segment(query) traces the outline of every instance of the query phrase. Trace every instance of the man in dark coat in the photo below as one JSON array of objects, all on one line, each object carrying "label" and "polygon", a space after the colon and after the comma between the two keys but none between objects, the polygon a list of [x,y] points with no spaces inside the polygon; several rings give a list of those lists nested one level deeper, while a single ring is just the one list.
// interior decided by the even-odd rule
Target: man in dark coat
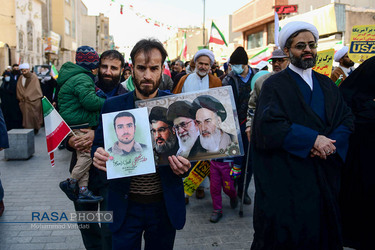
[{"label": "man in dark coat", "polygon": [[[4,149],[9,147],[9,144],[7,130],[3,115],[1,108],[0,109],[0,151]],[[3,200],[4,194],[4,190],[2,186],[1,179],[0,180],[0,217],[1,217],[4,211],[4,205]]]},{"label": "man in dark coat", "polygon": [[344,242],[344,246],[359,249],[373,249],[375,231],[372,226],[375,221],[375,184],[374,180],[375,176],[375,172],[373,156],[375,152],[375,87],[374,83],[375,75],[375,57],[371,57],[365,61],[340,85],[340,89],[346,102],[351,109],[355,116],[355,131],[350,137],[348,154],[343,173],[340,194],[340,205],[342,217]]},{"label": "man in dark coat", "polygon": [[1,108],[2,108],[5,121],[7,129],[10,130],[14,128],[22,128],[22,114],[19,106],[19,102],[16,96],[17,81],[11,71],[6,71],[3,75],[3,82],[0,88]]},{"label": "man in dark coat", "polygon": [[346,105],[338,89],[329,78],[312,70],[316,60],[318,32],[314,25],[304,22],[291,22],[284,26],[279,35],[279,43],[285,54],[289,55],[291,63],[286,69],[268,78],[264,84],[260,95],[254,119],[254,128],[251,141],[256,192],[255,196],[254,219],[254,240],[251,249],[342,249],[342,239],[340,217],[338,206],[338,194],[340,186],[340,174],[345,160],[348,147],[348,139],[353,127],[353,116],[350,110]]},{"label": "man in dark coat", "polygon": [[[113,223],[109,225],[112,232],[113,249],[140,249],[142,237],[144,235],[146,249],[173,249],[174,241],[177,229],[182,229],[186,219],[186,210],[184,200],[183,182],[180,176],[186,173],[191,165],[187,159],[180,156],[168,156],[169,165],[156,165],[156,173],[109,180],[108,201],[108,209],[113,212]],[[134,109],[136,100],[150,99],[159,96],[167,95],[168,93],[158,90],[161,79],[163,66],[167,53],[159,41],[143,39],[136,44],[131,53],[133,65],[133,75],[135,90],[124,95],[108,99],[103,106],[102,114],[130,109]],[[96,131],[92,149],[94,166],[101,170],[106,171],[106,163],[109,159],[109,153],[104,150],[103,126],[100,115],[99,125]]]}]

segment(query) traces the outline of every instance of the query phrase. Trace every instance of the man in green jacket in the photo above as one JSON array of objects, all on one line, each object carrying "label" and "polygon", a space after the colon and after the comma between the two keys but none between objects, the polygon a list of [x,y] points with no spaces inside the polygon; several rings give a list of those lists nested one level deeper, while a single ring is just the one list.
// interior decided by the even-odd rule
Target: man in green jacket
[{"label": "man in green jacket", "polygon": [[[58,98],[59,110],[62,117],[68,124],[72,128],[75,135],[82,135],[81,128],[96,128],[99,114],[104,103],[105,99],[97,96],[95,90],[94,78],[97,73],[99,64],[99,57],[95,50],[88,46],[82,46],[77,49],[76,56],[76,64],[69,62],[62,65],[57,82],[60,87]],[[77,158],[77,162],[72,171],[70,178],[60,183],[60,187],[66,194],[68,198],[79,203],[95,203],[103,200],[102,196],[94,196],[92,192],[88,190],[89,170],[92,163],[92,159],[90,153],[90,148],[80,151],[76,150]]]}]

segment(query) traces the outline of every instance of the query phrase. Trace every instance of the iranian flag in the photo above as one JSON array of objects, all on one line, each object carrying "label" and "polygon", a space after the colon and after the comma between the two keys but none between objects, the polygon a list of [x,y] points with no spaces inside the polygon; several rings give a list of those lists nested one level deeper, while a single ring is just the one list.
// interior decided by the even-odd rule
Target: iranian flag
[{"label": "iranian flag", "polygon": [[66,123],[52,105],[45,96],[42,100],[43,112],[45,128],[46,137],[47,145],[47,150],[50,156],[51,164],[54,168],[54,152],[65,138],[71,131],[70,127]]},{"label": "iranian flag", "polygon": [[272,56],[272,55],[268,47],[267,47],[256,54],[249,59],[251,65],[254,66],[258,64],[259,62],[264,61],[265,61],[269,60]]},{"label": "iranian flag", "polygon": [[182,48],[179,55],[181,58],[181,56],[185,58],[186,60],[187,58],[187,47],[186,36],[186,32],[184,32],[184,34]]},{"label": "iranian flag", "polygon": [[209,43],[215,43],[220,45],[224,45],[228,46],[223,34],[222,33],[217,27],[212,20],[211,30],[210,39],[209,38]]}]

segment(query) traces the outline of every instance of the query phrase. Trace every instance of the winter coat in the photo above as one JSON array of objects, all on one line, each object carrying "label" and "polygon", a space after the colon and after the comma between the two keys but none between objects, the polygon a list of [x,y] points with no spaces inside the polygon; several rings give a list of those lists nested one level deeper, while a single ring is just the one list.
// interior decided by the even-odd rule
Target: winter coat
[{"label": "winter coat", "polygon": [[103,106],[105,99],[97,96],[95,92],[95,87],[91,72],[71,62],[66,62],[61,68],[57,82],[60,88],[58,98],[59,112],[63,119],[70,125],[88,124],[91,127],[97,125],[98,117],[102,106]]}]

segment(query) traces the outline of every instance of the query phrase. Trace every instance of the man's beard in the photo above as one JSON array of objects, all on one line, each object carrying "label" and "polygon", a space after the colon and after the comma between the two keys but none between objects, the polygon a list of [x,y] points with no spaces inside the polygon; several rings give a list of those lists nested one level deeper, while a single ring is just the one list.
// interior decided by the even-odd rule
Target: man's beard
[{"label": "man's beard", "polygon": [[208,73],[208,71],[202,70],[198,70],[200,69],[196,68],[196,72],[199,76],[203,77],[207,75]]},{"label": "man's beard", "polygon": [[[155,82],[151,80],[144,80],[138,81],[134,75],[132,76],[135,87],[143,96],[147,97],[156,92],[162,80],[162,74],[161,72],[160,77],[157,82]],[[152,87],[147,87],[142,89],[141,86],[142,83],[147,83],[145,82],[150,82],[152,83]]]},{"label": "man's beard", "polygon": [[20,70],[12,70],[12,74],[15,75],[20,75],[21,74]]},{"label": "man's beard", "polygon": [[97,84],[100,89],[107,93],[108,92],[109,92],[119,85],[121,75],[117,75],[113,76],[111,80],[105,79],[104,78],[105,75],[101,74],[100,70],[99,69],[98,78],[99,76],[99,81]]},{"label": "man's beard", "polygon": [[219,146],[221,138],[221,133],[220,129],[216,128],[214,132],[210,134],[210,136],[203,137],[201,134],[200,139],[201,146],[205,149],[210,152],[215,152],[219,151]]},{"label": "man's beard", "polygon": [[188,134],[189,135],[185,136],[182,138],[179,136],[177,136],[180,148],[184,151],[190,150],[193,146],[195,144],[196,140],[199,135],[199,131],[198,130],[194,131],[195,130],[191,130],[189,131],[185,131],[184,134]]},{"label": "man's beard", "polygon": [[157,153],[166,153],[173,149],[175,146],[177,139],[175,135],[173,134],[171,134],[167,140],[160,138],[157,140],[163,140],[164,142],[165,143],[161,144],[156,143],[156,145],[155,149]]},{"label": "man's beard", "polygon": [[[122,139],[120,138],[122,137],[118,138],[119,142],[123,143],[124,144],[129,144],[134,140],[134,136],[132,139]],[[130,134],[123,134],[122,136],[126,135],[130,136]]]},{"label": "man's beard", "polygon": [[348,62],[345,61],[342,63],[344,67],[349,68],[353,66],[354,66],[355,63],[352,61],[350,61]]},{"label": "man's beard", "polygon": [[[301,54],[301,56],[299,57],[294,56],[291,52],[290,50],[289,52],[290,62],[295,66],[297,67],[305,70],[306,69],[314,67],[316,63],[316,58],[317,54],[313,55],[315,54],[309,52]],[[312,58],[302,59],[302,56],[310,54],[312,55]]]}]

